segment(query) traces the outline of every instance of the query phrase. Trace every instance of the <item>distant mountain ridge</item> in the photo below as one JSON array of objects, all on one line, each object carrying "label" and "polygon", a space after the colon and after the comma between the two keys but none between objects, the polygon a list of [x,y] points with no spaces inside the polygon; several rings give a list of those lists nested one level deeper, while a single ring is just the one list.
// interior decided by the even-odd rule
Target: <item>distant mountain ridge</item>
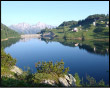
[{"label": "distant mountain ridge", "polygon": [[27,34],[36,34],[36,33],[41,31],[43,29],[48,28],[49,29],[56,28],[56,26],[48,25],[44,23],[40,22],[38,22],[38,23],[34,25],[31,25],[27,23],[22,22],[24,23],[14,24],[8,27],[11,28],[13,30],[15,30],[17,32]]}]

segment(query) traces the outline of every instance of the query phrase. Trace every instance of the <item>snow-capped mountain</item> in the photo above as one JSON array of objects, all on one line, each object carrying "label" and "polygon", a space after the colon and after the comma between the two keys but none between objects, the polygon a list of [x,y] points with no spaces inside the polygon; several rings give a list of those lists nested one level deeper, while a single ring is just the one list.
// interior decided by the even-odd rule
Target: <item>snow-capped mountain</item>
[{"label": "snow-capped mountain", "polygon": [[28,23],[23,23],[15,24],[8,27],[20,33],[29,34],[36,34],[36,33],[41,31],[41,30],[46,28],[51,29],[57,27],[55,26],[48,25],[44,23],[38,22],[38,23],[34,25],[26,24]]}]

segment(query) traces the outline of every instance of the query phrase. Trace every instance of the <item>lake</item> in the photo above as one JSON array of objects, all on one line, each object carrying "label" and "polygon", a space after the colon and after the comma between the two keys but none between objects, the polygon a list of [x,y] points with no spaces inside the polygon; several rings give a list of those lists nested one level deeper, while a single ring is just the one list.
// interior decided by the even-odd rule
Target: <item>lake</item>
[{"label": "lake", "polygon": [[35,63],[39,61],[54,61],[52,62],[61,61],[61,59],[63,59],[65,68],[66,67],[69,67],[70,71],[68,72],[71,73],[73,75],[77,72],[82,79],[82,76],[85,81],[86,75],[89,75],[93,77],[98,81],[102,79],[104,80],[106,84],[109,84],[109,42],[97,41],[90,40],[85,41],[77,40],[73,40],[55,39],[42,39],[32,38],[18,39],[14,38],[6,41],[1,42],[1,45],[5,48],[5,52],[10,54],[12,57],[17,59],[17,61],[16,65],[21,68],[25,70],[25,67],[30,67],[33,71],[31,72],[35,73],[36,72]]}]

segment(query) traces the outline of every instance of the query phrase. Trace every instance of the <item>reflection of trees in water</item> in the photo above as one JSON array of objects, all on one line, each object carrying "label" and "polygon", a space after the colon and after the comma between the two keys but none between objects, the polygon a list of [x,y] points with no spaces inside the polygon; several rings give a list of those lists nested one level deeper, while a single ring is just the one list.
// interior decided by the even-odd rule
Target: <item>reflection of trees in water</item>
[{"label": "reflection of trees in water", "polygon": [[83,45],[78,47],[81,49],[84,49],[91,53],[103,55],[106,55],[107,54],[108,56],[109,52],[107,50],[102,47],[98,48],[95,46],[94,48],[88,45],[83,44]]},{"label": "reflection of trees in water", "polygon": [[106,55],[107,54],[108,56],[109,52],[109,42],[102,42],[96,41],[98,42],[94,41],[93,41],[89,43],[82,43],[84,42],[80,43],[79,44],[77,43],[76,42],[75,45],[78,44],[80,49],[84,49],[91,53],[103,55]]},{"label": "reflection of trees in water", "polygon": [[96,51],[98,54],[100,51],[100,54],[107,54],[108,56],[109,52],[109,42],[99,41],[101,42],[94,42],[94,44],[97,50]]},{"label": "reflection of trees in water", "polygon": [[56,41],[66,46],[73,47],[79,46],[80,49],[84,49],[89,52],[92,53],[96,54],[105,55],[107,54],[108,56],[109,52],[109,42],[101,41],[97,41],[93,40],[95,41],[91,40],[87,40],[83,41],[79,40],[72,40],[58,39],[54,39],[48,40],[50,39],[46,39],[43,41],[48,42],[46,41],[51,42],[49,41],[53,42],[51,41]]},{"label": "reflection of trees in water", "polygon": [[44,38],[41,38],[41,40],[46,42],[48,44],[50,42],[52,42],[53,38],[48,39]]},{"label": "reflection of trees in water", "polygon": [[14,44],[20,40],[20,38],[9,38],[8,40],[4,41],[1,42],[1,47],[5,48],[8,47],[9,47],[13,44]]}]

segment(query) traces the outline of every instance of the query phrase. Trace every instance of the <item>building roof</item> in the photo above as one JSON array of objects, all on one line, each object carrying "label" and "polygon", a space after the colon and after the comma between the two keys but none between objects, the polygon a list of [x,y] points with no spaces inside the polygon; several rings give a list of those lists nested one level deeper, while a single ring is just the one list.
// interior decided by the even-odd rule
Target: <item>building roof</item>
[{"label": "building roof", "polygon": [[78,28],[74,28],[74,30],[78,30]]}]

